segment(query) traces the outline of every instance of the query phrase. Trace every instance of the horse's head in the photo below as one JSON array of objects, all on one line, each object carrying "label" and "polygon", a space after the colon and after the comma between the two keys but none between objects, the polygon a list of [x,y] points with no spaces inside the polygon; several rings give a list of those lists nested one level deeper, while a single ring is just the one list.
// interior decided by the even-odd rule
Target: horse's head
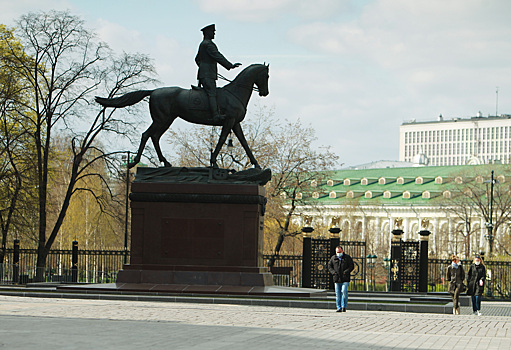
[{"label": "horse's head", "polygon": [[269,65],[263,64],[264,65],[259,65],[261,69],[259,69],[254,83],[257,87],[259,91],[259,95],[264,97],[268,95],[269,93],[268,81],[269,79]]}]

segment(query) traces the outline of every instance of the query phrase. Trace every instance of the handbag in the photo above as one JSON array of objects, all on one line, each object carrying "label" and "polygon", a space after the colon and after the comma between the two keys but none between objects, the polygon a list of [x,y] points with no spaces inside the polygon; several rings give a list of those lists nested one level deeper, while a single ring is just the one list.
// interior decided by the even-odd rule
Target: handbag
[{"label": "handbag", "polygon": [[467,290],[467,286],[463,283],[461,283],[460,286],[460,293],[462,293],[466,291]]}]

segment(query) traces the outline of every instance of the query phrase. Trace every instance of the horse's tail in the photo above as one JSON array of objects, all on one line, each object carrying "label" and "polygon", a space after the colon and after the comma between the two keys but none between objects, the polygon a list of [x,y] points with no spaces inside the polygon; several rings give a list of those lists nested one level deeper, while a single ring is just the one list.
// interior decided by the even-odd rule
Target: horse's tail
[{"label": "horse's tail", "polygon": [[154,90],[141,90],[128,93],[119,97],[113,98],[104,98],[96,96],[95,98],[96,102],[100,104],[105,107],[111,107],[120,108],[130,106],[135,104],[141,101],[145,97],[150,95]]}]

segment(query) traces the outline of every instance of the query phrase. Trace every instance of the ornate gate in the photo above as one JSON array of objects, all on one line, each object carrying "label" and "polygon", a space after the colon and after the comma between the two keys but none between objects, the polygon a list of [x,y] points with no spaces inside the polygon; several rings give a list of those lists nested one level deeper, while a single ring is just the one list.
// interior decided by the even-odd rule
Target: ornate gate
[{"label": "ornate gate", "polygon": [[391,273],[391,290],[405,292],[419,292],[419,285],[420,241],[401,241],[392,242]]},{"label": "ornate gate", "polygon": [[354,262],[355,268],[351,276],[350,290],[364,290],[365,286],[366,256],[366,241],[339,241],[339,239],[316,239],[304,237],[303,258],[302,286],[305,287],[327,289],[333,289],[333,281],[328,269],[328,263],[330,259],[335,253],[335,248],[339,245],[343,246],[345,252],[351,256]]}]

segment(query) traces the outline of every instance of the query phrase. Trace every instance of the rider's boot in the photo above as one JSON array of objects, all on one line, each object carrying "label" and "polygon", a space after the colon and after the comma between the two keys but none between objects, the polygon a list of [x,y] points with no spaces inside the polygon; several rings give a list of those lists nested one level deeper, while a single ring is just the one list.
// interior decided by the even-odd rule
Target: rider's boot
[{"label": "rider's boot", "polygon": [[209,103],[211,112],[213,116],[213,121],[214,123],[223,124],[226,118],[226,116],[219,113],[217,105],[217,101],[215,96],[209,96]]}]

